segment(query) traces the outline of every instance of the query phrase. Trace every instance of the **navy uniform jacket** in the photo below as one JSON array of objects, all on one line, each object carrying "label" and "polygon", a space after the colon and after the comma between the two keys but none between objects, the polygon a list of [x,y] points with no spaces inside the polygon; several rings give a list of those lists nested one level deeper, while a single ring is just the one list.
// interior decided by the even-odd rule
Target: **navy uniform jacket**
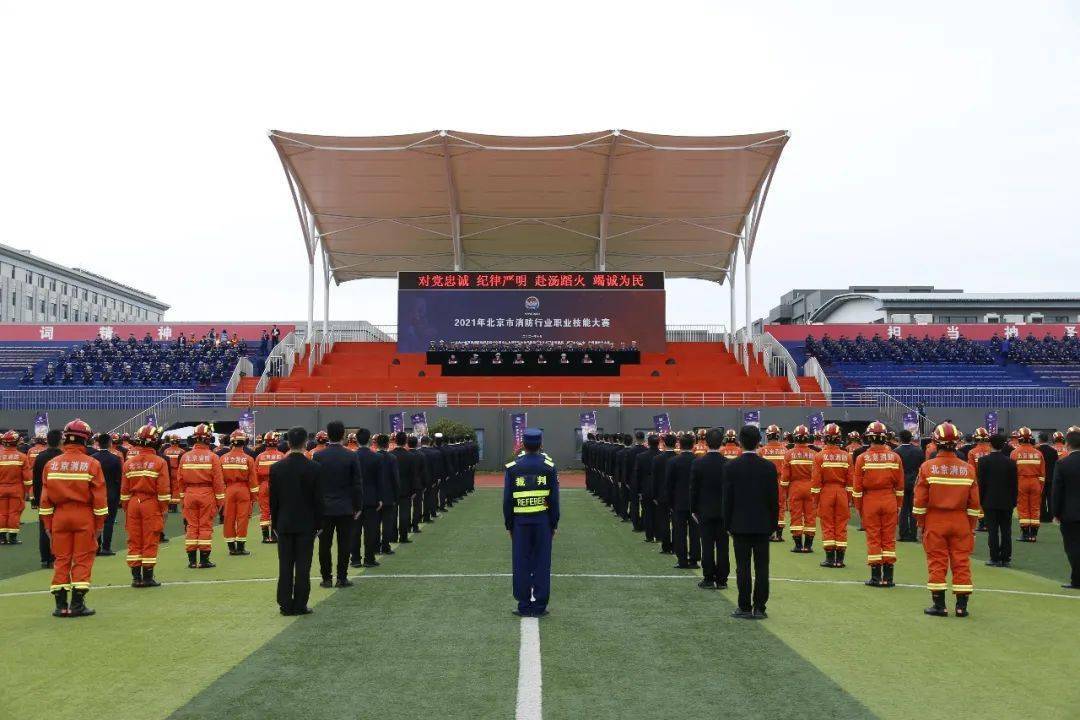
[{"label": "navy uniform jacket", "polygon": [[515,521],[533,524],[543,522],[549,523],[552,530],[557,529],[560,515],[559,502],[558,473],[554,462],[546,454],[526,452],[505,465],[503,507],[504,519],[507,530],[512,530]]},{"label": "navy uniform jacket", "polygon": [[92,453],[93,457],[99,461],[105,482],[108,504],[115,507],[119,504],[123,469],[123,462],[108,450],[99,450]]}]

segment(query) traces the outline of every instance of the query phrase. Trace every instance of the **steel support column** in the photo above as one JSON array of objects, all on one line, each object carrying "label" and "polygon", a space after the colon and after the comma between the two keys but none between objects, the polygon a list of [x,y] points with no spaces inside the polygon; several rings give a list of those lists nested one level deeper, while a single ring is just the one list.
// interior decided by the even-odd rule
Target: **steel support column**
[{"label": "steel support column", "polygon": [[751,333],[751,265],[750,254],[745,247],[743,254],[744,260],[744,288],[745,292],[744,307],[745,315],[744,338],[744,366],[748,376],[750,369],[749,342]]}]

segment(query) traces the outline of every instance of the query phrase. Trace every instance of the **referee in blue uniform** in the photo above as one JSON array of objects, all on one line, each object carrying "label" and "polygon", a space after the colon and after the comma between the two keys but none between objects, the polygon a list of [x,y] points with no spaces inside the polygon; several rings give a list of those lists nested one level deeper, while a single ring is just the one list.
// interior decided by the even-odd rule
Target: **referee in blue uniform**
[{"label": "referee in blue uniform", "polygon": [[523,452],[505,466],[503,509],[506,528],[512,537],[513,557],[513,594],[519,605],[513,614],[524,617],[538,617],[546,615],[550,591],[551,555],[552,540],[557,530],[559,519],[558,475],[554,461],[542,451],[542,431],[528,427],[523,434]]}]

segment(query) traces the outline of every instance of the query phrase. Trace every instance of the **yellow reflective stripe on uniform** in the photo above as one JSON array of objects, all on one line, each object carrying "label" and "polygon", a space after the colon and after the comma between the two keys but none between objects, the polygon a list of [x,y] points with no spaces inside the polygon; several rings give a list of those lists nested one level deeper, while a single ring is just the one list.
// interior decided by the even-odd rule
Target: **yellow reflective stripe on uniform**
[{"label": "yellow reflective stripe on uniform", "polygon": [[852,491],[851,493],[854,498],[859,498],[863,497],[863,493],[859,492]]},{"label": "yellow reflective stripe on uniform", "polygon": [[823,462],[821,467],[830,468],[846,468],[850,467],[850,464],[846,462]]},{"label": "yellow reflective stripe on uniform", "polygon": [[947,583],[931,583],[927,582],[927,588],[932,591],[939,591],[947,589]]},{"label": "yellow reflective stripe on uniform", "polygon": [[53,515],[54,511],[54,508],[40,508],[39,512],[39,516]]},{"label": "yellow reflective stripe on uniform", "polygon": [[976,517],[980,517],[981,515],[981,511],[977,509],[967,509],[967,514],[970,516]]},{"label": "yellow reflective stripe on uniform", "polygon": [[513,492],[513,498],[538,497],[545,497],[550,495],[550,490],[546,489],[541,490],[526,490]]},{"label": "yellow reflective stripe on uniform", "polygon": [[1016,460],[1016,465],[1040,465],[1043,461],[1039,459],[1022,459],[1020,460]]},{"label": "yellow reflective stripe on uniform", "polygon": [[894,493],[896,497],[903,497],[905,493],[901,490],[899,490]]},{"label": "yellow reflective stripe on uniform", "polygon": [[120,500],[123,501],[129,500],[132,496],[130,494],[124,495],[126,494],[121,494],[120,496]]},{"label": "yellow reflective stripe on uniform", "polygon": [[244,463],[239,464],[222,464],[221,466],[222,470],[230,469],[247,469],[248,465]]},{"label": "yellow reflective stripe on uniform", "polygon": [[973,592],[973,585],[958,585],[954,584],[953,589],[954,593]]},{"label": "yellow reflective stripe on uniform", "polygon": [[223,499],[225,498],[225,494],[223,493],[219,493],[221,494],[215,494],[215,499]]},{"label": "yellow reflective stripe on uniform", "polygon": [[923,515],[927,513],[927,508],[913,507],[911,512],[916,515]]},{"label": "yellow reflective stripe on uniform", "polygon": [[74,589],[80,589],[87,590],[91,587],[89,582],[72,582],[70,586]]},{"label": "yellow reflective stripe on uniform", "polygon": [[88,481],[92,480],[93,476],[91,473],[73,472],[50,472],[46,473],[46,480],[69,480]]},{"label": "yellow reflective stripe on uniform", "polygon": [[181,464],[180,469],[212,469],[212,464],[208,463],[204,464]]},{"label": "yellow reflective stripe on uniform", "polygon": [[250,489],[251,493],[256,493],[256,495],[259,491],[259,489],[258,487],[254,487]]},{"label": "yellow reflective stripe on uniform", "polygon": [[794,459],[787,464],[794,465],[812,465],[814,461],[810,460]]},{"label": "yellow reflective stripe on uniform", "polygon": [[952,477],[946,477],[930,476],[926,478],[928,484],[935,485],[969,486],[974,482],[974,478]]},{"label": "yellow reflective stripe on uniform", "polygon": [[864,470],[867,469],[900,469],[899,463],[879,462],[867,462],[862,466]]},{"label": "yellow reflective stripe on uniform", "polygon": [[535,505],[533,506],[516,506],[513,508],[515,514],[526,514],[547,511],[547,505]]},{"label": "yellow reflective stripe on uniform", "polygon": [[813,494],[817,494],[821,492],[821,488],[811,488],[811,491],[809,491]]},{"label": "yellow reflective stripe on uniform", "polygon": [[24,464],[23,461],[17,460],[8,460],[6,461],[0,461],[0,466],[21,466]]},{"label": "yellow reflective stripe on uniform", "polygon": [[505,463],[504,467],[508,468],[512,468],[516,465],[516,461],[512,461]]},{"label": "yellow reflective stripe on uniform", "polygon": [[137,477],[148,477],[155,478],[160,476],[159,471],[147,470],[133,470],[125,473],[125,476],[130,478]]},{"label": "yellow reflective stripe on uniform", "polygon": [[164,495],[158,495],[158,500],[161,501],[168,501],[172,498],[171,497],[168,493]]},{"label": "yellow reflective stripe on uniform", "polygon": [[275,464],[278,460],[274,460],[272,461],[261,461],[257,464],[260,466],[266,466]]},{"label": "yellow reflective stripe on uniform", "polygon": [[544,459],[544,464],[551,467],[555,467],[555,463],[549,459]]},{"label": "yellow reflective stripe on uniform", "polygon": [[97,516],[103,516],[108,515],[108,508],[107,507],[103,508],[97,508],[93,509],[93,514]]}]

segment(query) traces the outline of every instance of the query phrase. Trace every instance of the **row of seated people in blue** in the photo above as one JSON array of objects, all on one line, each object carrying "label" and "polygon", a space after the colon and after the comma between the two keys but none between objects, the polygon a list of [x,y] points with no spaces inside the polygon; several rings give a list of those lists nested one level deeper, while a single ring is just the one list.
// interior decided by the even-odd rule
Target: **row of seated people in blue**
[{"label": "row of seated people in blue", "polygon": [[[118,384],[124,386],[174,384],[189,385],[194,383],[204,385],[216,384],[224,381],[232,370],[221,359],[212,364],[205,362],[193,364],[182,362],[175,365],[166,362],[154,365],[146,362],[136,364],[107,362],[101,365],[68,362],[61,366],[51,363],[47,365],[40,379],[40,384],[47,386],[62,385],[91,385],[98,381],[107,386]],[[21,381],[25,386],[35,384],[34,366],[27,366]]]},{"label": "row of seated people in blue", "polygon": [[925,334],[921,340],[912,336],[902,339],[893,336],[883,339],[878,333],[868,340],[860,333],[853,341],[845,336],[835,341],[826,333],[819,338],[808,336],[805,342],[805,351],[808,357],[815,357],[823,365],[843,363],[891,362],[900,364],[944,363],[990,365],[1003,358],[1010,362],[1022,364],[1067,364],[1080,363],[1080,338],[1067,335],[1057,338],[1048,333],[1040,340],[1032,333],[1022,340],[1017,338],[1002,338],[995,333],[988,344],[972,341],[960,335],[954,338],[942,335],[936,341]]}]

